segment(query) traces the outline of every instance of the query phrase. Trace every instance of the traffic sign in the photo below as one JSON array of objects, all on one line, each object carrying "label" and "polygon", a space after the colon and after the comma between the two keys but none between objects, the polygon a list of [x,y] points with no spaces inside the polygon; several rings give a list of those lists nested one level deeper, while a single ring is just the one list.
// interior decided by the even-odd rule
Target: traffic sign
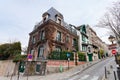
[{"label": "traffic sign", "polygon": [[116,55],[114,54],[116,54],[116,50],[114,48],[112,51],[112,54]]},{"label": "traffic sign", "polygon": [[30,54],[28,54],[27,59],[28,57],[28,61],[32,61],[32,55]]},{"label": "traffic sign", "polygon": [[67,53],[67,57],[70,57],[70,53]]}]

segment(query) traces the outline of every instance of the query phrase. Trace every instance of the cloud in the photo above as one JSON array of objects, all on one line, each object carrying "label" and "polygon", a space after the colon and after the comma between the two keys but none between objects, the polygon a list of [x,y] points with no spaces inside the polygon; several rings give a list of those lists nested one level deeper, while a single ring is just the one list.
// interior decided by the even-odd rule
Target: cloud
[{"label": "cloud", "polygon": [[71,1],[69,0],[1,0],[0,3],[0,36],[2,36],[0,39],[0,43],[4,43],[9,41],[9,39],[14,40],[21,41],[22,43],[22,45],[27,46],[28,44],[29,37],[29,33],[32,31],[34,26],[36,22],[40,22],[42,18],[42,14],[46,11],[51,7],[53,7],[57,9],[58,11],[62,13],[64,17],[66,22],[69,23],[73,24],[77,26],[83,24],[88,24],[91,26],[97,25],[96,24],[99,19],[104,13],[106,11],[106,7],[111,6],[112,2],[116,0],[75,0],[76,1],[72,0]]}]

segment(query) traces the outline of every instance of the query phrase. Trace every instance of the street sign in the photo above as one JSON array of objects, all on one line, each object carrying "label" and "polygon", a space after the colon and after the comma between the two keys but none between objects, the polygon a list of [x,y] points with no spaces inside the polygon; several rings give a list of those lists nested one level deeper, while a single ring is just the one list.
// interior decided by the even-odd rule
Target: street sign
[{"label": "street sign", "polygon": [[28,57],[28,61],[32,61],[32,55],[30,54],[28,54],[27,59]]},{"label": "street sign", "polygon": [[67,53],[67,57],[70,57],[70,53]]},{"label": "street sign", "polygon": [[116,50],[114,48],[112,51],[112,54],[116,55],[114,54],[116,54]]}]

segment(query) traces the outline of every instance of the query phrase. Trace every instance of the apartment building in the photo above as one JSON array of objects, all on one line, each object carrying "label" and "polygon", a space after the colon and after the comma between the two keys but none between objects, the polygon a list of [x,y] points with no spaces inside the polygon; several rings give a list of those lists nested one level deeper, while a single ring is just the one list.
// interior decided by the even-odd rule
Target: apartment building
[{"label": "apartment building", "polygon": [[51,8],[47,11],[44,13],[43,12],[42,19],[43,17],[42,21],[35,25],[34,29],[33,30],[29,35],[30,35],[28,47],[28,53],[32,54],[33,56],[33,60],[37,61],[38,60],[42,60],[47,59],[48,56],[50,56],[50,53],[55,50],[60,51],[65,50],[69,51],[76,50],[76,46],[75,44],[78,39],[77,32],[75,28],[76,27],[70,24],[67,24],[64,20],[64,18],[62,14],[52,7],[53,8]]}]

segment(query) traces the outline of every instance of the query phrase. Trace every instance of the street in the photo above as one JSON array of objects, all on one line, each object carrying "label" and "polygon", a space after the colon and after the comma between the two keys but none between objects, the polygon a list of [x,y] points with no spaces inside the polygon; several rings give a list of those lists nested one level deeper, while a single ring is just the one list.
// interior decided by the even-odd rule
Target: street
[{"label": "street", "polygon": [[[116,65],[114,57],[110,57],[112,58],[103,59],[102,61],[99,61],[93,65],[88,67],[88,68],[85,69],[80,71],[79,69],[83,69],[81,68],[77,68],[81,66],[77,66],[77,67],[66,72],[61,73],[57,73],[49,75],[41,76],[29,76],[29,79],[28,80],[105,80],[101,78],[103,78],[104,77],[105,73],[105,67],[106,65],[107,80],[115,80],[114,77],[113,71],[115,70],[116,72]],[[15,77],[14,75],[12,79],[11,79],[10,75],[9,77],[0,77],[0,80],[11,80],[9,79],[14,80],[18,79],[17,78],[17,74]],[[27,80],[27,77],[25,76],[23,76],[21,75],[19,80]],[[74,75],[73,75],[74,73],[78,73]],[[72,75],[74,76],[69,76]]]},{"label": "street", "polygon": [[[66,80],[102,80],[103,75],[104,77],[105,72],[105,68],[106,66],[107,74],[107,79],[110,80],[115,80],[114,77],[113,70],[116,70],[116,66],[115,62],[114,57],[110,57],[112,58],[109,58],[98,63],[87,69],[73,77],[71,77],[68,79]],[[112,64],[112,69],[111,67]]]}]

